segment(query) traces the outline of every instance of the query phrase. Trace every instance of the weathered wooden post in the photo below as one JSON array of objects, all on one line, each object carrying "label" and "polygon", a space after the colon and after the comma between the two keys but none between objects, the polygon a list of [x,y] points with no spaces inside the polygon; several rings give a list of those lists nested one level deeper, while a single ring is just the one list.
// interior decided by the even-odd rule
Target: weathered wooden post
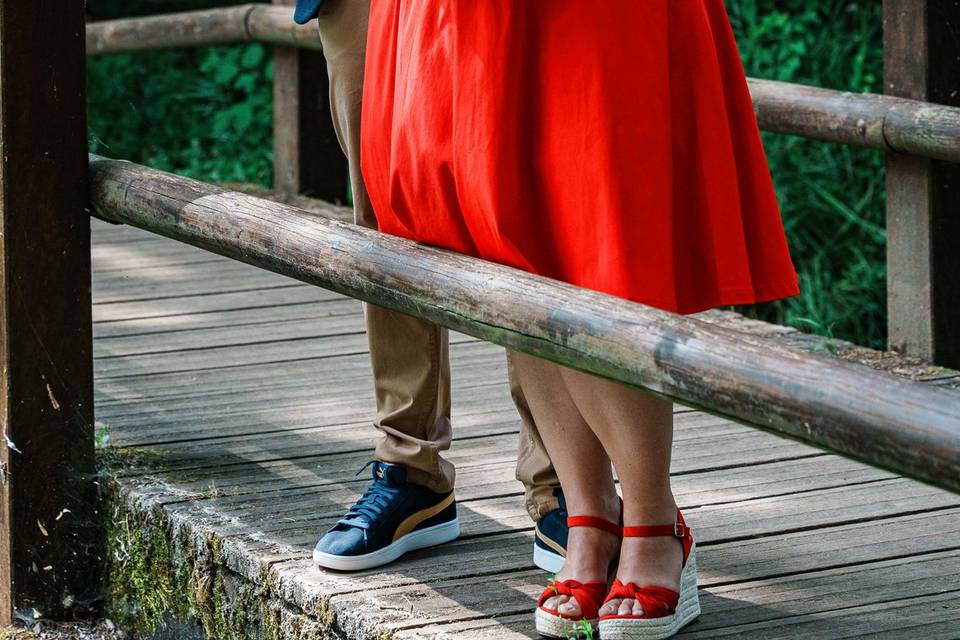
[{"label": "weathered wooden post", "polygon": [[[274,49],[274,188],[284,194],[303,194],[337,203],[345,203],[347,190],[347,165],[333,129],[329,106],[327,72],[322,52],[282,46]],[[274,4],[293,7],[295,0],[273,0]]]},{"label": "weathered wooden post", "polygon": [[[917,157],[887,154],[887,243],[888,343],[890,347],[949,367],[960,367],[960,181],[960,165]],[[884,41],[885,93],[909,98],[960,107],[960,2],[939,0],[884,0]]]},{"label": "weathered wooden post", "polygon": [[57,616],[87,603],[97,586],[92,370],[89,217],[87,209],[87,178],[84,34],[84,2],[0,2],[0,271],[0,412],[3,434],[0,438],[0,625],[8,625],[13,617]]}]

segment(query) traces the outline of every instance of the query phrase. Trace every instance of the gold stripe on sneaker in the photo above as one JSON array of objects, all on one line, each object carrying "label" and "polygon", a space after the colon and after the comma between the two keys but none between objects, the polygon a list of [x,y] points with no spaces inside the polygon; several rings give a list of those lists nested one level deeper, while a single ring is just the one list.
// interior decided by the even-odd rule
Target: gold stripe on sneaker
[{"label": "gold stripe on sneaker", "polygon": [[431,507],[417,512],[409,516],[401,522],[396,531],[392,541],[394,542],[413,531],[419,524],[443,511],[446,508],[454,502],[454,495],[452,492],[449,496],[439,503]]},{"label": "gold stripe on sneaker", "polygon": [[566,551],[562,546],[542,533],[538,526],[535,529],[536,537],[542,541],[546,545],[561,556],[565,558],[566,556]]}]

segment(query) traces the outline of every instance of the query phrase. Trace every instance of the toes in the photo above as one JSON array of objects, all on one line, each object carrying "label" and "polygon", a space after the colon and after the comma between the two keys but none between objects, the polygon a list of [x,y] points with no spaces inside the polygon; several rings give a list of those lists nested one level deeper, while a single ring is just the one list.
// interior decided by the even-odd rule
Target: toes
[{"label": "toes", "polygon": [[581,610],[575,598],[569,598],[566,602],[562,603],[557,609],[558,612],[573,617],[581,616]]},{"label": "toes", "polygon": [[553,596],[544,601],[543,605],[546,609],[553,610],[558,610],[558,607],[569,600],[569,596],[563,595]]},{"label": "toes", "polygon": [[634,607],[634,600],[630,599],[623,599],[620,604],[618,608],[617,615],[631,615]]},{"label": "toes", "polygon": [[617,614],[621,601],[621,599],[612,599],[604,604],[599,611],[600,615],[613,615]]},{"label": "toes", "polygon": [[644,611],[640,603],[635,601],[633,605],[632,611],[632,615],[636,616],[640,616],[644,614]]}]

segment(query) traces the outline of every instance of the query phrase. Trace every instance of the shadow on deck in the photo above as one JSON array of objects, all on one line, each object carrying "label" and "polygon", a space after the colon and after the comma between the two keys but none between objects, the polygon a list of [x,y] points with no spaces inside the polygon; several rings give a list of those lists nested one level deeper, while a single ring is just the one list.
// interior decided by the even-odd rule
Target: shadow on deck
[{"label": "shadow on deck", "polygon": [[[410,555],[382,571],[342,574],[319,570],[309,559],[316,538],[338,518],[369,481],[353,474],[371,457],[373,397],[359,302],[130,228],[94,223],[94,299],[97,430],[109,435],[109,449],[101,453],[112,469],[104,487],[111,553],[110,610],[143,629],[163,619],[169,626],[157,636],[181,637],[204,630],[213,637],[320,638],[533,638],[532,603],[549,577],[532,565],[532,530],[514,474],[518,419],[509,397],[502,348],[461,335],[451,334],[455,441],[448,455],[458,469],[457,493],[463,536],[451,545]],[[698,539],[703,616],[680,637],[797,638],[959,638],[960,630],[960,497],[676,404],[674,470],[676,495]],[[822,339],[719,311],[701,317],[815,349]],[[960,391],[960,374],[900,359],[897,372]],[[895,358],[838,343],[843,355],[881,366]]]}]

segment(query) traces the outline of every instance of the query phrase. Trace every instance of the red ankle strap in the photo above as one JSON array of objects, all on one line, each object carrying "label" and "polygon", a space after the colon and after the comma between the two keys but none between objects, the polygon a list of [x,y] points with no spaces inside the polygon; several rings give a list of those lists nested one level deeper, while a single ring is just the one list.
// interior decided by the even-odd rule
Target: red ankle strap
[{"label": "red ankle strap", "polygon": [[682,539],[688,537],[690,533],[689,529],[686,525],[678,508],[675,523],[671,525],[641,526],[626,526],[622,527],[622,535],[625,537],[647,537],[670,536]]},{"label": "red ankle strap", "polygon": [[599,517],[589,516],[567,516],[567,524],[568,528],[577,527],[591,527],[603,530],[618,537],[622,537],[622,533],[620,525]]},{"label": "red ankle strap", "polygon": [[644,526],[627,526],[623,527],[623,537],[646,537],[669,536],[680,538],[686,537],[688,529],[684,524],[678,522],[672,525]]}]

